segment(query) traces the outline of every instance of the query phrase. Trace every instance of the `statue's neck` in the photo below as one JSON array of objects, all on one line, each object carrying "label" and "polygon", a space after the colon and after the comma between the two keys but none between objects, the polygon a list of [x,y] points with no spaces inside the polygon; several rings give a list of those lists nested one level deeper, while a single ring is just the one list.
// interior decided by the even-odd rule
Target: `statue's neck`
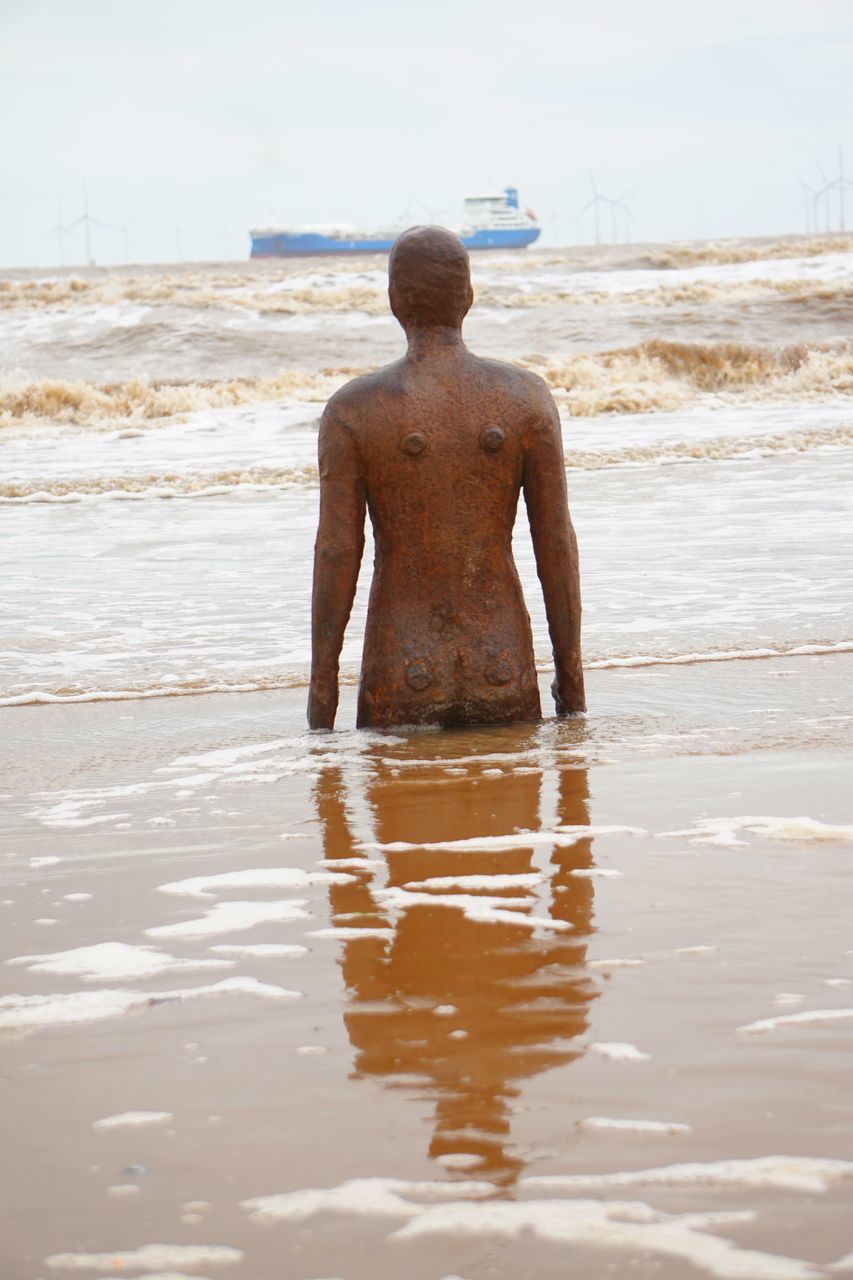
[{"label": "statue's neck", "polygon": [[409,358],[419,361],[437,356],[459,353],[466,350],[460,328],[451,326],[429,326],[429,327],[407,329],[408,353]]}]

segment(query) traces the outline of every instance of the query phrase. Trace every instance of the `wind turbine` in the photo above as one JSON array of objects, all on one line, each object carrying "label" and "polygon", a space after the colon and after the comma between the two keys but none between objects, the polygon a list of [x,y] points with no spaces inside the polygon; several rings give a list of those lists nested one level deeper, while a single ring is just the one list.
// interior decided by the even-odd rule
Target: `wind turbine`
[{"label": "wind turbine", "polygon": [[630,222],[636,223],[637,221],[630,207],[630,202],[636,193],[637,188],[633,187],[615,199],[608,199],[611,206],[611,224],[614,244],[619,240],[616,232],[617,224],[617,215],[620,211],[623,215],[624,243],[630,243]]},{"label": "wind turbine", "polygon": [[608,203],[608,199],[600,195],[597,189],[592,171],[590,169],[589,176],[593,194],[591,199],[587,203],[579,212],[577,217],[582,218],[590,208],[592,208],[594,217],[595,237],[595,244],[601,244],[600,223],[600,206]]},{"label": "wind turbine", "polygon": [[46,232],[44,236],[56,235],[57,239],[60,268],[64,268],[65,264],[64,243],[64,235],[69,233],[70,228],[63,223],[62,218],[62,201],[61,195],[57,197],[57,223]]},{"label": "wind turbine", "polygon": [[136,214],[124,224],[113,224],[113,228],[121,233],[122,240],[124,264],[128,265],[130,261],[130,240],[129,229],[138,216],[138,214]]},{"label": "wind turbine", "polygon": [[838,194],[839,218],[839,231],[845,231],[845,189],[853,186],[853,182],[844,175],[844,157],[842,148],[839,144],[838,151],[838,176],[831,181],[826,183],[824,190],[827,212],[827,230],[829,230],[830,215],[829,210],[830,205],[829,194],[833,190],[837,190]]},{"label": "wind turbine", "polygon": [[89,267],[95,265],[92,253],[92,243],[91,230],[93,226],[108,230],[120,229],[111,224],[103,222],[91,215],[89,209],[87,185],[84,181],[82,185],[84,211],[82,215],[69,224],[65,229],[70,231],[82,224],[84,234],[86,263]]},{"label": "wind turbine", "polygon": [[618,243],[618,216],[621,211],[624,217],[624,232],[626,244],[629,240],[629,221],[636,221],[628,203],[636,192],[636,188],[631,189],[618,198],[607,197],[598,191],[592,171],[588,172],[593,195],[576,216],[576,221],[580,221],[591,208],[594,212],[595,244],[601,244],[601,208],[609,206],[610,214],[611,243]]}]

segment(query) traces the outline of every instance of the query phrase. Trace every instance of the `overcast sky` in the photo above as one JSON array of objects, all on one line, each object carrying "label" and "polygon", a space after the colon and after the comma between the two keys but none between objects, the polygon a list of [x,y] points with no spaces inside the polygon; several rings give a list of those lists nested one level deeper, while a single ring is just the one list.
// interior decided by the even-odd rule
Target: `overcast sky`
[{"label": "overcast sky", "polygon": [[[85,179],[92,215],[108,223],[127,224],[132,260],[185,258],[246,257],[249,227],[275,217],[284,223],[348,221],[366,229],[395,222],[458,218],[464,194],[514,183],[544,223],[543,243],[574,243],[580,236],[574,217],[590,196],[590,168],[601,191],[615,197],[634,187],[635,238],[647,240],[788,232],[805,228],[798,177],[819,185],[819,163],[834,178],[841,143],[853,178],[853,0],[421,0],[144,0],[0,0],[0,265],[55,264],[59,255],[54,224],[80,217]],[[121,262],[125,243],[121,232],[93,229],[95,259]],[[68,259],[83,261],[84,239],[65,238]]]}]

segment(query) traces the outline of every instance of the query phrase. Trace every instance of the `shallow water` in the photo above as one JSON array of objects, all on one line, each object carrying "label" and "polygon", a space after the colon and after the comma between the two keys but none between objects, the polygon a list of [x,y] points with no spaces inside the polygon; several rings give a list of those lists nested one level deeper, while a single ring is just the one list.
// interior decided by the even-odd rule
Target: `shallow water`
[{"label": "shallow water", "polygon": [[[849,1221],[851,1096],[847,1086],[853,971],[847,897],[853,834],[846,784],[853,759],[850,655],[802,659],[590,674],[590,721],[453,732],[303,734],[301,696],[289,693],[7,710],[19,746],[5,831],[1,1046],[17,1104],[6,1125],[9,1278],[114,1269],[113,1254],[165,1242],[157,1273],[197,1274],[182,1249],[215,1246],[233,1276],[383,1276],[564,1276],[567,1254],[586,1277],[614,1274],[816,1277],[853,1247]],[[28,1209],[47,1185],[53,1206],[47,1218]],[[802,726],[798,751],[786,736],[792,714]],[[807,753],[809,718],[820,749]]]}]

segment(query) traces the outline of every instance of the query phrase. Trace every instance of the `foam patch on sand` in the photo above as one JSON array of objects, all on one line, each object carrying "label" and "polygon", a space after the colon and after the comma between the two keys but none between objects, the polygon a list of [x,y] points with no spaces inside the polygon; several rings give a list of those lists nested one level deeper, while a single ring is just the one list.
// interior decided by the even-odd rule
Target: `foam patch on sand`
[{"label": "foam patch on sand", "polygon": [[624,873],[616,869],[610,868],[602,868],[595,867],[591,868],[575,868],[571,870],[569,874],[578,878],[588,878],[617,879],[624,878]]},{"label": "foam patch on sand", "polygon": [[666,1134],[685,1134],[691,1132],[691,1126],[679,1122],[621,1119],[599,1116],[590,1116],[580,1122],[581,1128],[593,1130]]},{"label": "foam patch on sand", "polygon": [[367,850],[387,852],[405,852],[421,849],[459,852],[515,850],[540,846],[570,846],[583,839],[612,834],[648,835],[644,829],[624,826],[561,826],[549,831],[522,830],[504,835],[474,837],[456,840],[410,842],[398,841],[385,843],[375,842],[359,842],[358,847]]},{"label": "foam patch on sand", "polygon": [[736,817],[698,820],[692,827],[681,830],[660,833],[663,837],[686,838],[690,844],[708,844],[726,848],[745,847],[749,842],[737,838],[737,832],[749,832],[775,841],[809,843],[816,842],[853,842],[853,825],[843,824],[830,824],[805,816],[785,818],[766,816],[738,816]]},{"label": "foam patch on sand", "polygon": [[363,857],[346,857],[344,858],[329,858],[319,860],[316,865],[323,868],[359,871],[368,871],[380,869],[384,869],[387,865],[384,859],[374,859]]},{"label": "foam patch on sand", "polygon": [[233,1265],[243,1260],[245,1255],[241,1249],[219,1245],[189,1245],[149,1244],[136,1249],[103,1253],[64,1253],[51,1255],[45,1259],[45,1265],[53,1269],[71,1271],[94,1271],[111,1272],[155,1268],[161,1272],[163,1268],[185,1267],[194,1270],[213,1269]]},{"label": "foam patch on sand", "polygon": [[356,940],[362,938],[372,938],[389,939],[393,937],[394,930],[390,928],[369,926],[359,927],[332,926],[309,932],[306,936],[323,939],[335,939],[345,941]]},{"label": "foam patch on sand", "polygon": [[215,944],[208,949],[219,954],[238,957],[259,958],[272,958],[295,957],[307,954],[308,948],[300,944]]},{"label": "foam patch on sand", "polygon": [[250,888],[303,889],[311,885],[324,885],[350,883],[354,878],[347,873],[311,872],[298,868],[297,867],[249,869],[187,879],[158,886],[159,892],[204,898],[211,897],[224,890]]},{"label": "foam patch on sand", "polygon": [[615,1061],[648,1061],[650,1056],[643,1052],[635,1045],[625,1042],[593,1042],[588,1047],[588,1051]]},{"label": "foam patch on sand", "polygon": [[151,927],[145,930],[146,935],[154,937],[183,938],[202,938],[244,931],[265,923],[277,923],[308,919],[310,914],[305,910],[306,899],[287,899],[267,902],[231,902],[219,903],[201,917],[168,925]]},{"label": "foam patch on sand", "polygon": [[79,977],[87,981],[119,981],[150,977],[172,972],[205,969],[220,969],[233,967],[233,962],[225,960],[183,959],[168,954],[154,947],[108,942],[54,953],[15,957],[5,962],[10,965],[24,966],[30,971]]},{"label": "foam patch on sand", "polygon": [[404,911],[414,906],[449,907],[462,911],[469,920],[483,923],[506,924],[534,931],[568,931],[574,927],[571,923],[558,919],[530,915],[522,913],[531,905],[531,899],[458,893],[458,894],[419,893],[396,887],[387,889],[375,889],[374,896],[392,911]]},{"label": "foam patch on sand", "polygon": [[741,1159],[677,1164],[634,1171],[621,1171],[604,1174],[556,1175],[533,1176],[522,1180],[523,1188],[533,1190],[592,1190],[651,1185],[680,1186],[734,1186],[755,1189],[774,1189],[821,1194],[837,1183],[853,1181],[853,1161],[815,1157],[793,1157],[776,1155]]},{"label": "foam patch on sand", "polygon": [[178,1272],[171,1270],[166,1272],[160,1271],[153,1273],[146,1272],[144,1275],[137,1276],[135,1280],[198,1280],[197,1276],[194,1276],[187,1272]]},{"label": "foam patch on sand", "polygon": [[446,1197],[450,1192],[459,1199],[483,1198],[495,1193],[491,1182],[448,1183],[439,1181],[411,1182],[395,1178],[372,1177],[348,1180],[333,1188],[303,1189],[288,1193],[263,1196],[245,1200],[240,1203],[255,1222],[266,1223],[305,1220],[321,1213],[355,1214],[365,1216],[409,1217],[424,1207],[418,1201],[432,1201]]},{"label": "foam patch on sand", "polygon": [[483,1164],[485,1158],[482,1153],[455,1152],[438,1155],[435,1161],[444,1167],[453,1170],[468,1170]]},{"label": "foam patch on sand", "polygon": [[303,993],[248,978],[234,977],[215,984],[177,990],[148,992],[116,989],[106,989],[73,993],[23,996],[15,994],[0,998],[0,1030],[27,1031],[49,1026],[73,1025],[103,1020],[162,1003],[229,994],[251,995],[272,999],[298,999]]},{"label": "foam patch on sand", "polygon": [[436,1235],[485,1237],[491,1242],[523,1238],[530,1234],[549,1243],[662,1255],[678,1259],[724,1280],[816,1280],[822,1272],[805,1261],[745,1248],[716,1233],[723,1227],[753,1221],[752,1212],[709,1212],[678,1215],[661,1212],[641,1202],[578,1200],[565,1202],[531,1201],[518,1203],[452,1204],[432,1207],[413,1216],[391,1235],[396,1240],[420,1240]]},{"label": "foam patch on sand", "polygon": [[[481,1237],[491,1242],[516,1239],[530,1233],[547,1242],[670,1256],[681,1260],[724,1280],[816,1280],[823,1271],[804,1261],[743,1247],[719,1234],[721,1228],[754,1220],[752,1211],[696,1212],[682,1215],[665,1213],[639,1201],[565,1200],[495,1200],[489,1183],[419,1183],[390,1178],[355,1179],[327,1189],[309,1189],[245,1200],[243,1206],[257,1223],[301,1222],[323,1213],[403,1220],[390,1236],[396,1240],[416,1240],[438,1235]],[[526,1179],[520,1184],[523,1191],[548,1179]]]},{"label": "foam patch on sand", "polygon": [[836,1009],[805,1010],[792,1014],[782,1015],[760,1020],[742,1026],[737,1029],[743,1033],[758,1034],[773,1031],[781,1027],[790,1026],[824,1024],[841,1021],[848,1021],[853,1019],[853,1008],[838,1008]]},{"label": "foam patch on sand", "polygon": [[538,873],[517,873],[513,874],[443,876],[431,877],[423,881],[414,881],[406,883],[403,887],[406,891],[423,891],[459,888],[465,890],[475,890],[482,889],[489,890],[529,888],[544,882],[545,876]]},{"label": "foam patch on sand", "polygon": [[98,1131],[108,1131],[127,1128],[136,1128],[145,1126],[163,1124],[173,1119],[173,1113],[166,1111],[135,1111],[122,1113],[102,1118],[93,1122],[92,1128]]}]

